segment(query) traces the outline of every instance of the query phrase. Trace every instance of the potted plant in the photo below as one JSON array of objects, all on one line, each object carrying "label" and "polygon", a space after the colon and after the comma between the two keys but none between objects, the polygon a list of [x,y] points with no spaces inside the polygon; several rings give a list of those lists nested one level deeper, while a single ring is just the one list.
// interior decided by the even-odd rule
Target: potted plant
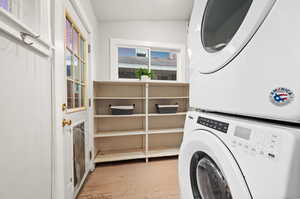
[{"label": "potted plant", "polygon": [[136,70],[135,73],[136,77],[141,80],[143,81],[147,81],[151,79],[152,77],[153,79],[153,72],[150,70],[144,68],[140,68]]}]

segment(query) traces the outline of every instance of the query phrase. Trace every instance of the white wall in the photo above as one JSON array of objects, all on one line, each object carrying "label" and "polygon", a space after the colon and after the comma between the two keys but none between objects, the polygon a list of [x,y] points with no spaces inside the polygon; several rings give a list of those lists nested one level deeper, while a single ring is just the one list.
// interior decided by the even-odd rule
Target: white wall
[{"label": "white wall", "polygon": [[171,43],[186,44],[187,31],[186,28],[186,21],[117,21],[111,22],[99,22],[99,35],[98,42],[100,42],[97,57],[97,64],[95,67],[95,72],[94,76],[95,80],[110,80],[110,54],[109,56],[110,48],[110,38],[119,39],[138,40],[143,41],[160,42]]}]

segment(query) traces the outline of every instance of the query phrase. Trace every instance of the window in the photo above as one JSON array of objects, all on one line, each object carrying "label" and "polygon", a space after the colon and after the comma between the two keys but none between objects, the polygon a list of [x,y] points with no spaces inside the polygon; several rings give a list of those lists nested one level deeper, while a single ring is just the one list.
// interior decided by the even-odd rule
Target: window
[{"label": "window", "polygon": [[152,52],[151,50],[151,64],[150,68],[153,72],[154,74],[154,78],[152,79],[159,80],[177,80],[177,54],[176,52],[164,51],[153,50]]},{"label": "window", "polygon": [[12,2],[11,0],[0,0],[0,7],[1,7],[10,12],[11,12],[12,8],[12,4],[11,6]]},{"label": "window", "polygon": [[223,1],[213,0],[209,0],[206,8],[203,20],[202,35],[202,41],[203,45],[207,51],[213,53],[222,50],[229,43],[236,33],[240,27],[246,16],[249,10],[253,0],[233,0]]},{"label": "window", "polygon": [[119,47],[118,50],[118,70],[119,78],[135,79],[135,70],[139,68],[148,68],[149,62],[149,49],[141,48],[131,48]]},{"label": "window", "polygon": [[152,42],[150,46],[148,42],[143,42],[120,40],[112,40],[112,54],[111,52],[112,60],[112,79],[129,79],[136,80],[135,71],[139,68],[145,68],[150,70],[153,72],[153,76],[152,80],[158,80],[162,81],[166,80],[171,81],[178,81],[182,80],[183,72],[182,67],[183,69],[182,63],[184,63],[184,47],[175,45],[156,43],[158,44],[153,43]]},{"label": "window", "polygon": [[[49,56],[51,53],[50,23],[50,0],[0,0],[0,29],[3,29],[6,33],[11,35],[15,39],[25,42],[31,48],[37,50],[44,55]],[[22,32],[24,37],[19,37]]]},{"label": "window", "polygon": [[70,109],[85,108],[86,84],[86,57],[85,53],[86,49],[86,40],[82,36],[80,32],[76,26],[69,17],[66,17],[65,38],[65,62],[67,82],[67,108]]}]

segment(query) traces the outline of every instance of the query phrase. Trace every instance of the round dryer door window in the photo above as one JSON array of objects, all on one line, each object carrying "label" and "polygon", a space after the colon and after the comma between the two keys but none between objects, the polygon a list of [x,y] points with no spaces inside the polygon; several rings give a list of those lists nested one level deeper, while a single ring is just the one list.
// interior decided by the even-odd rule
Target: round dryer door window
[{"label": "round dryer door window", "polygon": [[196,152],[192,159],[190,171],[191,173],[191,182],[194,198],[195,199],[232,199],[230,188],[224,176],[221,171],[213,160],[207,155],[201,152]]},{"label": "round dryer door window", "polygon": [[245,18],[249,10],[253,0],[228,0],[224,1],[216,0],[209,0],[206,7],[203,19],[202,32],[201,31],[202,37],[202,42],[205,49],[209,52],[213,53],[222,50],[232,39],[235,34],[238,30]]},{"label": "round dryer door window", "polygon": [[191,18],[189,33],[189,50],[191,58],[191,67],[196,67],[199,72],[205,74],[213,73],[221,69],[226,66],[236,57],[252,38],[264,21],[276,1],[274,0],[200,0],[195,0],[193,11]]}]

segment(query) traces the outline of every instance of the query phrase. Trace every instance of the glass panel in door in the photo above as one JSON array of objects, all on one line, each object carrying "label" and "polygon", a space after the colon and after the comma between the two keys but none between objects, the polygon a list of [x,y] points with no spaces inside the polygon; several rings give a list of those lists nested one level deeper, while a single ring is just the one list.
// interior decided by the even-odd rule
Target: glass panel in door
[{"label": "glass panel in door", "polygon": [[86,96],[84,95],[88,92],[85,91],[86,87],[86,70],[87,64],[85,49],[86,51],[86,41],[74,22],[67,16],[65,20],[65,62],[67,81],[67,109],[71,111],[75,109],[81,108],[85,108],[85,102]]},{"label": "glass panel in door", "polygon": [[73,127],[73,159],[74,157],[73,163],[74,187],[78,187],[82,180],[84,176],[86,170],[85,165],[85,140],[85,123],[82,123]]}]

